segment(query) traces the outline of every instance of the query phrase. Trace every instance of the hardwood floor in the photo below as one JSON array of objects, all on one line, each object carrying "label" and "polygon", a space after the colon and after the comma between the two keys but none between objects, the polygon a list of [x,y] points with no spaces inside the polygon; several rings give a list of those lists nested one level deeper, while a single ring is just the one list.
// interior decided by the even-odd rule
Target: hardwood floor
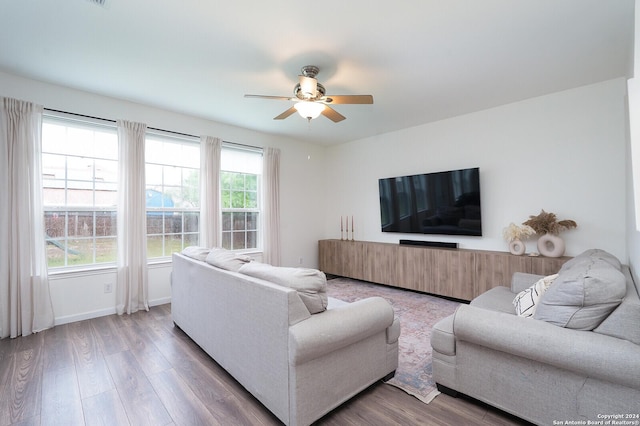
[{"label": "hardwood floor", "polygon": [[[131,315],[114,315],[64,325],[26,337],[0,340],[0,425],[180,425],[281,425],[277,419],[179,329],[173,326],[169,304]],[[392,386],[379,382],[317,421],[318,425],[513,425],[523,423],[517,419],[473,401],[441,395],[428,405]]]}]

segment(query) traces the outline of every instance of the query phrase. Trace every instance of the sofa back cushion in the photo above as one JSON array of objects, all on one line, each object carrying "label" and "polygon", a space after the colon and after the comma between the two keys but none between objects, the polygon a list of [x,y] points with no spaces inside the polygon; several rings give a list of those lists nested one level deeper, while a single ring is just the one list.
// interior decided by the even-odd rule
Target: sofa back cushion
[{"label": "sofa back cushion", "polygon": [[582,330],[593,330],[620,304],[626,293],[626,281],[624,275],[620,270],[619,261],[602,251],[589,251],[571,261],[568,266],[564,265],[559,272],[558,277],[545,293],[541,299],[534,315],[535,319],[543,320],[561,327]]},{"label": "sofa back cushion", "polygon": [[322,312],[326,309],[328,301],[327,294],[326,277],[324,273],[316,269],[283,267],[277,267],[258,262],[251,262],[243,265],[238,272],[247,275],[262,279],[278,285],[285,286],[296,290],[299,296],[311,314]]}]

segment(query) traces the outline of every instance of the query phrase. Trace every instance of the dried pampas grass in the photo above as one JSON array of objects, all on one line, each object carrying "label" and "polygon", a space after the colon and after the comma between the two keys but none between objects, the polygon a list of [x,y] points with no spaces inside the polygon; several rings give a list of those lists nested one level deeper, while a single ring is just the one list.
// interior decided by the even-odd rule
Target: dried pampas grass
[{"label": "dried pampas grass", "polygon": [[521,240],[526,238],[536,233],[533,228],[527,225],[520,226],[510,222],[509,226],[503,229],[503,237],[507,242],[511,242],[515,240]]},{"label": "dried pampas grass", "polygon": [[554,235],[558,235],[560,232],[577,227],[577,223],[572,220],[564,220],[558,221],[556,215],[553,213],[546,212],[542,209],[540,214],[536,216],[530,216],[528,220],[522,224],[529,226],[534,230],[536,234],[543,235],[547,233]]}]

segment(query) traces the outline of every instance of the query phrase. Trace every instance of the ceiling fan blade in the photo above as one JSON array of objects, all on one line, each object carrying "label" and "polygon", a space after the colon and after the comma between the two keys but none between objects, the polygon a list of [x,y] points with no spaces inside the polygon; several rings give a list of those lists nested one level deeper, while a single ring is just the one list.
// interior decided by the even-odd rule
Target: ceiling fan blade
[{"label": "ceiling fan blade", "polygon": [[295,108],[293,107],[290,108],[274,118],[274,120],[280,120],[284,119],[297,112]]},{"label": "ceiling fan blade", "polygon": [[327,104],[373,104],[373,95],[327,95],[324,101]]},{"label": "ceiling fan blade", "polygon": [[263,99],[282,100],[292,100],[292,98],[291,97],[277,96],[263,95],[259,95],[245,94],[244,97],[247,98],[258,98]]},{"label": "ceiling fan blade", "polygon": [[328,106],[325,106],[324,110],[322,111],[322,115],[323,115],[331,120],[336,123],[346,119],[346,118],[335,110]]}]

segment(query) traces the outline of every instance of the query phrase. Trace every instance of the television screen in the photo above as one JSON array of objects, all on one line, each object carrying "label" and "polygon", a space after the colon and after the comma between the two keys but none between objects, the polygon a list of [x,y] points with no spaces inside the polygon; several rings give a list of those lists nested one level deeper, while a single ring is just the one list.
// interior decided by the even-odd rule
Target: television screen
[{"label": "television screen", "polygon": [[466,169],[407,176],[379,179],[380,206],[382,230],[384,232],[459,235],[482,236],[479,168]]}]

